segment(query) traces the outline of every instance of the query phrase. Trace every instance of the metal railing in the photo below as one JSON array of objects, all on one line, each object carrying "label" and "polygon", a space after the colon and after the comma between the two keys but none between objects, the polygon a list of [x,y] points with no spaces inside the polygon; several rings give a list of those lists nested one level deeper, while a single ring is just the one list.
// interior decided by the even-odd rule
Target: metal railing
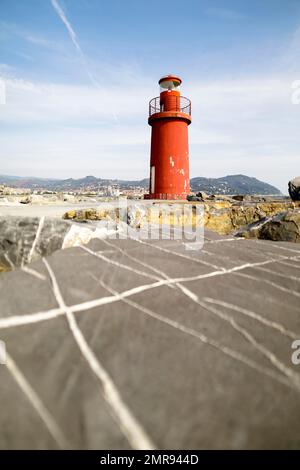
[{"label": "metal railing", "polygon": [[172,96],[172,105],[171,109],[165,110],[164,108],[164,104],[160,102],[160,97],[156,97],[150,100],[149,105],[149,116],[152,116],[153,114],[162,112],[167,111],[174,111],[181,112],[186,114],[191,115],[191,102],[188,98],[181,96]]}]

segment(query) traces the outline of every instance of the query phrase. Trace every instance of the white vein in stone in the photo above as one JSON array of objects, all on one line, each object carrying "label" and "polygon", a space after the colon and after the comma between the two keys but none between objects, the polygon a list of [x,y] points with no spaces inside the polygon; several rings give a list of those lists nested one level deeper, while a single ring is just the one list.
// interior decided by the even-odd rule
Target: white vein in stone
[{"label": "white vein in stone", "polygon": [[35,277],[40,280],[46,281],[46,277],[44,275],[33,269],[28,267],[29,266],[23,266],[22,265],[21,270]]},{"label": "white vein in stone", "polygon": [[293,262],[298,262],[300,261],[297,256],[291,260],[292,262],[288,262],[280,260],[277,262],[279,263],[286,266],[299,270],[300,266],[298,265],[293,264]]},{"label": "white vein in stone", "polygon": [[[274,366],[292,380],[295,387],[300,390],[300,376],[291,369],[281,362],[276,356],[276,355],[269,350],[264,346],[257,341],[246,329],[242,327],[235,321],[233,317],[217,310],[207,305],[200,300],[198,296],[186,287],[181,285],[179,281],[176,285],[186,296],[199,305],[230,324],[232,328],[242,335],[248,341],[252,344],[252,346],[265,356]],[[169,277],[169,281],[171,280]]]},{"label": "white vein in stone", "polygon": [[195,295],[193,292],[190,298],[192,299],[199,305],[206,309],[212,313],[230,324],[232,328],[242,335],[254,348],[265,356],[276,368],[287,376],[287,377],[291,379],[291,384],[300,392],[300,375],[294,372],[294,370],[287,366],[279,360],[277,356],[263,345],[256,340],[249,332],[249,331],[242,327],[236,322],[232,316],[228,315],[223,312],[211,307],[204,302],[200,301],[200,299],[194,299]]},{"label": "white vein in stone", "polygon": [[[248,263],[243,265],[239,265],[228,270],[214,271],[210,273],[187,277],[163,279],[150,284],[146,284],[138,286],[122,292],[116,296],[103,297],[80,303],[68,307],[73,313],[84,311],[121,300],[128,297],[159,287],[178,283],[195,281],[207,278],[229,274],[251,267],[255,266],[268,264],[276,262],[276,260],[271,260],[253,264]],[[54,318],[65,313],[62,308],[55,308],[30,314],[11,316],[0,319],[0,329],[27,324],[33,323]],[[285,258],[293,260],[293,257],[287,257]]]},{"label": "white vein in stone", "polygon": [[[102,240],[102,242],[103,242],[109,246],[114,247],[117,251],[121,253],[129,259],[140,265],[149,269],[159,275],[158,276],[157,279],[160,280],[161,278],[170,279],[164,272],[144,262],[130,254],[125,250],[115,245],[114,245],[106,240]],[[171,288],[174,288],[174,285],[170,285]]]},{"label": "white vein in stone", "polygon": [[57,444],[61,449],[66,449],[70,448],[70,446],[62,431],[37,394],[9,354],[6,354],[6,365],[8,369],[13,376],[16,381],[21,389],[36,411],[44,423],[53,438]]},{"label": "white vein in stone", "polygon": [[4,253],[3,255],[6,260],[11,268],[13,271],[15,267],[13,263],[9,257],[7,253]]},{"label": "white vein in stone", "polygon": [[219,269],[217,270],[224,269],[222,267],[197,258],[192,258],[182,253],[176,252],[160,246],[155,244],[148,243],[142,240],[136,239],[136,241],[142,244],[173,255],[186,259],[193,262],[199,263],[212,268],[215,269]]},{"label": "white vein in stone", "polygon": [[115,266],[120,267],[127,270],[139,275],[153,279],[158,279],[158,277],[154,276],[149,273],[144,272],[118,262],[110,259],[103,255],[97,252],[95,252],[85,246],[80,246],[80,248],[86,251],[93,256],[94,256]]},{"label": "white vein in stone", "polygon": [[270,320],[254,312],[239,306],[232,304],[228,302],[208,297],[205,297],[201,299],[206,303],[217,305],[230,309],[251,318],[275,330],[292,339],[298,339],[300,336],[300,334],[295,333],[287,329],[281,324]]},{"label": "white vein in stone", "polygon": [[153,450],[155,447],[140,424],[133,415],[121,397],[119,392],[111,378],[94,353],[89,346],[83,334],[78,325],[74,316],[70,308],[66,306],[64,301],[54,273],[47,260],[43,258],[43,261],[49,273],[52,283],[54,294],[60,308],[64,309],[69,325],[70,329],[79,348],[86,361],[101,383],[103,396],[109,407],[112,416],[115,420],[133,448],[143,450],[148,449]]},{"label": "white vein in stone", "polygon": [[[224,354],[244,364],[260,373],[264,374],[272,378],[289,387],[291,387],[290,381],[286,379],[280,374],[277,373],[271,369],[263,366],[237,351],[227,347],[209,337],[194,329],[187,327],[182,324],[167,317],[165,317],[140,304],[129,299],[122,299],[123,302],[133,307],[147,315],[184,333],[196,338],[205,344],[207,344],[220,351]],[[101,285],[116,296],[120,294],[108,286],[102,281],[98,281]]]},{"label": "white vein in stone", "polygon": [[38,241],[44,224],[45,218],[45,216],[42,216],[39,221],[39,223],[33,243],[27,259],[28,263],[30,263],[32,259]]},{"label": "white vein in stone", "polygon": [[238,273],[233,273],[236,274],[238,276],[246,278],[251,279],[257,282],[262,282],[271,286],[277,289],[290,294],[297,297],[300,297],[300,292],[287,288],[281,285],[269,280],[263,278],[259,278],[251,275],[250,274],[240,273],[236,272]]},{"label": "white vein in stone", "polygon": [[256,267],[252,269],[254,269],[269,273],[276,276],[290,280],[299,282],[300,281],[300,277],[288,275],[287,274],[279,273],[275,271],[266,268],[260,267]]},{"label": "white vein in stone", "polygon": [[[278,244],[283,242],[277,242],[277,244],[270,243],[270,241],[267,242],[269,246],[270,247],[275,248],[280,250],[284,250],[296,253],[300,256],[300,250],[298,249],[289,248],[281,246],[282,245]],[[263,244],[266,246],[266,241],[258,240],[260,239],[256,239],[252,241],[258,244]]]},{"label": "white vein in stone", "polygon": [[225,242],[238,241],[242,241],[246,239],[242,237],[233,237],[235,238],[218,239],[212,240],[208,240],[208,244],[220,243]]}]

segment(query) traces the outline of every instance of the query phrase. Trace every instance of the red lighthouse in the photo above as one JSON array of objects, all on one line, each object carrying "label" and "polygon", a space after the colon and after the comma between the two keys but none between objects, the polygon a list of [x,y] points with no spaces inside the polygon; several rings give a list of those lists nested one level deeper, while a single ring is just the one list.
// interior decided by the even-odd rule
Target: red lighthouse
[{"label": "red lighthouse", "polygon": [[191,101],[180,94],[180,85],[182,81],[179,77],[172,75],[163,76],[159,81],[160,89],[160,96],[152,99],[149,104],[149,116],[148,123],[152,127],[150,169],[150,185],[149,194],[144,197],[148,199],[185,199],[190,190],[189,169],[188,132],[188,126],[191,122]]}]

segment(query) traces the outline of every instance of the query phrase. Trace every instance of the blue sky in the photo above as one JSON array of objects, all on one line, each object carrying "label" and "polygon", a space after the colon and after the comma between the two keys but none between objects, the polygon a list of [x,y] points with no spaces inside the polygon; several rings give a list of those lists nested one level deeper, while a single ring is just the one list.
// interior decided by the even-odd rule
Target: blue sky
[{"label": "blue sky", "polygon": [[288,179],[300,173],[300,137],[299,128],[300,106],[292,103],[292,84],[300,78],[300,0],[209,1],[191,0],[170,2],[135,0],[0,0],[0,77],[5,86],[6,101],[0,105],[0,173],[52,177],[79,177],[90,174],[100,177],[136,179],[148,176],[150,135],[147,119],[148,100],[158,94],[157,80],[166,73],[177,73],[183,78],[182,93],[192,99],[193,122],[190,128],[190,152],[191,176],[223,176],[227,174],[244,173],[273,183],[285,191]]}]

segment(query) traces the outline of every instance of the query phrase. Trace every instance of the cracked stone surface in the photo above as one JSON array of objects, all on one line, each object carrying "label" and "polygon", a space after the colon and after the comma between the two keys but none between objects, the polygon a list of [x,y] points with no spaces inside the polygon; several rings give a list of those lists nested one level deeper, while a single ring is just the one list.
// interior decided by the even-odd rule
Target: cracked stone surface
[{"label": "cracked stone surface", "polygon": [[6,365],[0,365],[0,449],[46,449],[69,448],[92,449],[253,449],[292,449],[300,447],[300,366],[292,365],[292,341],[300,338],[300,246],[289,242],[237,239],[206,232],[203,250],[188,250],[181,240],[94,239],[85,246],[59,250],[24,267],[0,275],[0,339],[6,343]]}]

